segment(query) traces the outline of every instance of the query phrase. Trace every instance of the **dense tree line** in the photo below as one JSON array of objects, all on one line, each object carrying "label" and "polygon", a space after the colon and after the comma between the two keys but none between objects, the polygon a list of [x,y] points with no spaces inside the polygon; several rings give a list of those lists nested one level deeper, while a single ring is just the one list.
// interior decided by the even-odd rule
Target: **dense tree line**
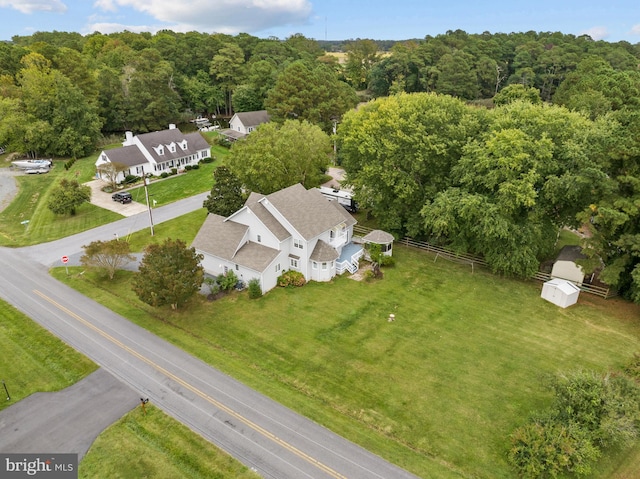
[{"label": "dense tree line", "polygon": [[340,78],[330,59],[319,60],[325,55],[318,43],[301,35],[294,35],[283,41],[275,38],[261,39],[246,34],[230,35],[162,31],[156,34],[123,32],[107,35],[96,33],[85,36],[62,32],[41,32],[28,36],[16,36],[11,43],[0,43],[0,143],[10,150],[33,155],[81,156],[93,151],[101,134],[126,131],[144,132],[166,128],[168,124],[191,118],[197,114],[230,116],[234,111],[248,111],[269,108],[277,119],[295,118],[308,119],[322,125],[328,132],[332,117],[338,117],[357,103],[355,91]]}]

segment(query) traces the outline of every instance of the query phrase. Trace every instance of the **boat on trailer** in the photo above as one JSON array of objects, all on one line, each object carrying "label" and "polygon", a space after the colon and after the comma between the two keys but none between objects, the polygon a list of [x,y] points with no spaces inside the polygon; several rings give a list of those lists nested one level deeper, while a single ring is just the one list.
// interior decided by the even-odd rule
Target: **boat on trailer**
[{"label": "boat on trailer", "polygon": [[48,159],[25,159],[21,160],[16,160],[11,162],[12,166],[21,169],[46,168],[50,168],[52,165],[52,160]]}]

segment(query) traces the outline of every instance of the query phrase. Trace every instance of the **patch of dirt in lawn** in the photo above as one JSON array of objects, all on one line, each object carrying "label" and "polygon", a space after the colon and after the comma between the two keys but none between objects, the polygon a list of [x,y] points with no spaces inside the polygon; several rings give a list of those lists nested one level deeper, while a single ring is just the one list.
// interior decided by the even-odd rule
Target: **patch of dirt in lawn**
[{"label": "patch of dirt in lawn", "polygon": [[364,278],[366,271],[372,270],[371,269],[371,267],[369,263],[364,264],[366,265],[360,267],[357,272],[349,276],[349,278],[358,281],[362,281]]}]

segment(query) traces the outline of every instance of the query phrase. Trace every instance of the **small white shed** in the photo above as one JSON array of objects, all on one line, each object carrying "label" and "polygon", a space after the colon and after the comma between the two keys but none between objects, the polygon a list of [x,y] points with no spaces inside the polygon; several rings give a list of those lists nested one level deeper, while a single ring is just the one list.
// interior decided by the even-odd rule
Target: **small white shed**
[{"label": "small white shed", "polygon": [[542,290],[541,297],[546,300],[563,308],[566,308],[574,304],[578,301],[580,290],[575,284],[569,281],[557,278],[555,278],[544,283]]}]

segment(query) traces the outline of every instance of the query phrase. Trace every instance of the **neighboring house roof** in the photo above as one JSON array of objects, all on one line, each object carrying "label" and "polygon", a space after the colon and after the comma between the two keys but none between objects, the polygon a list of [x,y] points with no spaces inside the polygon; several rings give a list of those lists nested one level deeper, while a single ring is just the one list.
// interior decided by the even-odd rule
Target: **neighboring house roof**
[{"label": "neighboring house roof", "polygon": [[241,121],[245,128],[257,126],[264,123],[269,122],[270,118],[266,110],[259,110],[261,111],[242,112],[236,113],[237,118]]},{"label": "neighboring house roof", "polygon": [[580,246],[572,245],[567,245],[562,248],[557,256],[556,261],[568,261],[575,262],[575,260],[584,259],[588,258],[582,253],[582,249]]},{"label": "neighboring house roof", "polygon": [[[194,154],[202,150],[209,148],[209,145],[199,133],[183,134],[178,128],[170,128],[170,129],[137,135],[138,139],[157,163],[162,163],[174,159],[182,158],[189,155]],[[158,146],[163,146],[163,154],[159,154],[157,150]],[[175,151],[171,152],[168,145],[175,144]],[[181,147],[186,140],[186,148]]]},{"label": "neighboring house roof", "polygon": [[128,167],[132,167],[148,163],[148,160],[136,145],[132,145],[105,151],[104,153],[111,163],[115,163],[122,164]]},{"label": "neighboring house roof", "polygon": [[343,222],[348,226],[355,224],[355,219],[345,211],[343,207],[327,199],[316,189],[307,190],[300,184],[296,184],[266,196],[265,199],[271,203],[287,220],[305,240],[309,240],[336,226]]},{"label": "neighboring house roof", "polygon": [[322,240],[318,240],[314,249],[310,256],[310,260],[318,262],[327,262],[335,260],[340,256],[337,250]]},{"label": "neighboring house roof", "polygon": [[385,244],[393,242],[395,238],[391,234],[381,230],[373,230],[365,236],[363,238],[364,241],[367,242],[379,244]]}]

